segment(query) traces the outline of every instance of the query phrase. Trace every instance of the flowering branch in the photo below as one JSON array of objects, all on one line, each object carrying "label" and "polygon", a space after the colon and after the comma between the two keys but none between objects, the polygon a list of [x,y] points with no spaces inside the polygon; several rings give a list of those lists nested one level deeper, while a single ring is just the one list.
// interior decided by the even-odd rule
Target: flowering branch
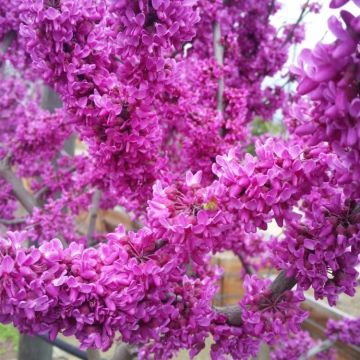
[{"label": "flowering branch", "polygon": [[270,18],[270,17],[275,7],[275,0],[272,0],[270,5],[269,5],[267,17],[266,16],[267,20]]},{"label": "flowering branch", "polygon": [[[266,300],[270,300],[272,302],[285,292],[292,289],[296,284],[296,279],[292,277],[287,277],[286,271],[282,270],[275,279],[272,283],[269,288],[269,298]],[[241,310],[238,305],[234,305],[226,307],[216,307],[215,309],[220,313],[226,316],[229,325],[237,326],[241,326],[243,322],[241,314]]]},{"label": "flowering branch", "polygon": [[283,46],[290,42],[295,33],[296,28],[297,28],[307,13],[308,6],[310,2],[310,0],[307,0],[307,1],[303,6],[299,16],[297,20],[293,26],[291,30],[288,34],[284,40],[283,45]]},{"label": "flowering branch", "polygon": [[[332,306],[341,292],[353,296],[356,286],[360,223],[357,205],[359,201],[359,155],[358,42],[357,16],[342,11],[343,24],[333,16],[328,25],[337,38],[336,43],[303,52],[294,74],[301,78],[295,109],[285,108],[285,94],[280,88],[262,87],[264,76],[276,74],[287,61],[290,42],[298,43],[302,37],[300,21],[313,6],[306,3],[297,22],[278,34],[268,18],[277,11],[276,1],[217,2],[173,1],[122,1],[109,5],[106,0],[54,1],[50,4],[15,0],[10,9],[0,4],[1,42],[11,29],[17,35],[4,57],[23,73],[27,82],[6,79],[0,82],[1,103],[0,158],[11,152],[14,156],[13,161],[1,163],[1,219],[13,219],[18,199],[31,215],[27,231],[8,233],[0,242],[0,293],[0,321],[15,324],[23,332],[34,334],[48,332],[52,339],[60,332],[77,336],[83,348],[109,349],[119,331],[124,342],[140,345],[139,353],[164,360],[181,348],[188,348],[192,358],[202,349],[209,333],[214,340],[211,357],[242,359],[255,355],[261,342],[272,343],[275,338],[286,337],[305,320],[305,312],[300,308],[304,288],[313,287],[317,298],[327,297]],[[260,229],[265,230],[273,219],[284,231],[283,235],[268,243],[274,266],[283,270],[274,281],[247,275],[244,282],[245,295],[238,306],[214,309],[212,305],[220,273],[209,265],[209,253],[241,249],[240,259],[256,256],[264,247],[237,237],[240,230],[252,239]],[[89,249],[76,234],[76,215],[86,208],[89,213],[88,241],[93,239],[100,198],[95,193],[92,200],[82,191],[95,186],[102,191],[101,207],[123,206],[143,221],[144,225],[138,232],[127,232],[121,227],[106,236],[107,240]],[[260,137],[255,145],[256,157],[246,152],[253,118],[271,119],[278,108],[283,110],[289,135],[287,139]],[[61,96],[65,110],[43,111],[25,84],[38,75]],[[87,151],[78,156],[56,156],[72,132],[86,143]],[[192,43],[192,50],[183,58],[179,52],[185,43]],[[34,179],[31,190],[25,191],[21,177]],[[33,238],[43,244],[25,249],[22,244]],[[53,237],[59,234],[70,243],[67,247]],[[332,0],[332,6],[342,6],[347,0]],[[186,271],[189,258],[195,274]],[[76,164],[74,177],[66,169]],[[185,182],[181,180],[185,169],[190,169]],[[226,62],[226,95],[223,71]],[[42,185],[50,187],[44,196]],[[299,356],[311,348],[302,347]],[[297,282],[298,290],[288,292]]]}]

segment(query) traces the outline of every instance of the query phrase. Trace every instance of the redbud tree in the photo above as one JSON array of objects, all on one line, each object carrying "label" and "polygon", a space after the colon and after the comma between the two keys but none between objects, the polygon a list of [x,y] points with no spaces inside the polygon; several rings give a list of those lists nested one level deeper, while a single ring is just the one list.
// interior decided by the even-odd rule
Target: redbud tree
[{"label": "redbud tree", "polygon": [[[336,40],[303,50],[288,74],[283,72],[291,47],[304,39],[303,17],[310,12],[321,13],[319,4],[307,0],[296,22],[276,28],[271,21],[281,6],[277,0],[0,0],[0,222],[6,230],[0,240],[0,322],[14,324],[22,333],[47,334],[53,339],[60,333],[78,338],[83,348],[108,349],[116,339],[137,346],[140,358],[168,359],[185,347],[193,358],[205,345],[205,339],[212,337],[212,359],[246,359],[257,354],[262,341],[272,346],[271,359],[297,359],[315,344],[300,328],[307,315],[301,308],[305,291],[311,288],[316,299],[326,299],[332,307],[340,294],[355,295],[360,247],[360,12],[339,9],[327,24]],[[237,306],[221,308],[213,306],[221,270],[210,263],[212,254],[231,250],[243,262],[245,295]],[[99,209],[111,209],[119,205],[131,214],[139,230],[127,231],[121,226],[107,235],[96,233],[94,220]],[[327,336],[353,344],[360,344],[358,320],[328,323]],[[281,114],[285,128],[278,136],[257,131],[254,123],[266,127],[276,114]],[[50,110],[43,107],[44,84],[60,97],[62,106]],[[86,210],[92,215],[86,237],[78,231],[76,217]],[[255,273],[264,265],[276,268],[279,274],[273,282]],[[266,238],[263,232],[273,220],[282,230],[281,236]],[[87,146],[82,153],[67,151],[67,144],[76,139]],[[263,80],[283,74],[282,84],[266,86]],[[330,8],[342,8],[350,0],[331,0]],[[284,83],[295,84],[294,91],[285,91]],[[359,0],[352,0],[353,9],[360,6]]]}]

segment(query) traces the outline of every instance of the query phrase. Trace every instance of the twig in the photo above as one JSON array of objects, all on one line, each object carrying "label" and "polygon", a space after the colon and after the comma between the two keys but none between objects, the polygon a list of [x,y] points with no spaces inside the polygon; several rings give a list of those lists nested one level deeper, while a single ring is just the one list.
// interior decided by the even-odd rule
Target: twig
[{"label": "twig", "polygon": [[169,243],[168,242],[168,241],[164,239],[159,239],[161,240],[156,240],[155,243],[155,251],[156,251],[162,248]]},{"label": "twig", "polygon": [[[272,283],[269,288],[270,295],[269,296],[270,301],[273,301],[286,291],[291,290],[295,286],[297,282],[295,278],[291,277],[290,278],[286,276],[286,271],[282,270],[275,279]],[[215,310],[222,314],[226,316],[229,325],[238,326],[242,326],[241,309],[236,304],[232,306],[222,307],[215,307]]]},{"label": "twig", "polygon": [[248,263],[247,262],[243,257],[241,253],[237,253],[237,255],[244,269],[247,274],[252,275],[256,273],[255,269]]},{"label": "twig", "polygon": [[312,348],[304,355],[299,358],[299,360],[305,360],[310,359],[314,356],[328,349],[333,346],[335,342],[329,339],[322,341],[320,344]]},{"label": "twig", "polygon": [[306,13],[306,11],[310,2],[310,0],[307,0],[307,1],[303,6],[299,16],[297,20],[293,26],[291,30],[286,37],[282,45],[283,46],[284,46],[291,40],[294,35],[296,29],[299,25],[303,18]]},{"label": "twig", "polygon": [[98,212],[100,203],[101,195],[101,191],[99,190],[95,190],[94,194],[93,194],[91,207],[89,213],[90,216],[88,229],[87,234],[87,243],[90,247],[93,243],[93,237],[95,229]]},{"label": "twig", "polygon": [[268,21],[269,17],[270,17],[272,12],[273,12],[275,5],[275,0],[272,0],[270,6],[268,8],[268,12],[266,17],[266,21]]},{"label": "twig", "polygon": [[47,186],[42,187],[39,191],[37,191],[34,195],[36,203],[37,202],[38,202],[42,195],[48,191],[49,189],[49,187]]},{"label": "twig", "polygon": [[12,225],[16,225],[24,223],[26,220],[23,218],[19,218],[17,219],[10,219],[12,220],[4,219],[0,219],[0,224],[6,225],[7,226]]},{"label": "twig", "polygon": [[[11,185],[12,189],[12,192],[16,199],[20,202],[27,212],[31,215],[35,207],[41,208],[43,206],[33,196],[33,195],[26,190],[22,182],[15,174],[12,170],[10,165],[10,161],[11,155],[9,154],[0,161],[0,175],[7,183]],[[65,247],[66,243],[62,235],[59,235],[59,238]],[[35,241],[35,245],[38,246],[37,241]]]},{"label": "twig", "polygon": [[0,175],[7,183],[11,185],[13,194],[16,198],[30,215],[33,211],[33,210],[36,205],[36,203],[33,197],[25,188],[20,180],[19,180],[11,169],[10,164],[10,156],[6,156],[3,160],[0,161]]},{"label": "twig", "polygon": [[[224,47],[221,43],[221,28],[219,22],[215,21],[213,25],[213,41],[214,53],[216,61],[222,68],[224,64]],[[225,86],[224,81],[224,76],[222,75],[218,81],[217,104],[217,110],[223,113],[224,109],[224,99],[223,101],[224,94],[224,90]]]}]

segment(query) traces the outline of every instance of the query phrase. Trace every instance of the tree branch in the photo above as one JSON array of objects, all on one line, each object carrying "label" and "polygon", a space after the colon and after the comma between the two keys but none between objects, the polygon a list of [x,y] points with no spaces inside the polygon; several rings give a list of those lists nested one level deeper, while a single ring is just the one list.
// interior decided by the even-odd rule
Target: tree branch
[{"label": "tree branch", "polygon": [[307,0],[307,1],[303,6],[299,16],[297,20],[293,26],[291,30],[286,37],[282,45],[284,46],[291,40],[295,33],[296,28],[297,28],[306,14],[306,11],[308,7],[310,0]]},{"label": "tree branch", "polygon": [[244,269],[247,274],[252,275],[256,273],[255,269],[249,264],[248,264],[244,258],[241,253],[237,253],[237,255]]},{"label": "tree branch", "polygon": [[37,203],[39,200],[42,196],[43,195],[49,190],[48,186],[45,186],[43,187],[38,191],[34,194],[35,200]]},{"label": "tree branch", "polygon": [[[220,66],[224,66],[224,47],[221,43],[221,28],[219,22],[215,21],[213,25],[213,41],[214,53],[216,61]],[[221,77],[218,82],[217,103],[217,110],[223,113],[224,109],[224,102],[223,100],[225,83],[224,85],[224,76],[221,76]]]},{"label": "tree branch", "polygon": [[[272,283],[269,288],[269,296],[270,300],[274,300],[286,291],[291,290],[295,286],[297,282],[295,278],[291,277],[290,278],[286,276],[286,271],[283,269]],[[238,326],[242,326],[241,309],[236,304],[231,306],[223,307],[215,307],[215,310],[224,315],[227,319],[228,325]]]},{"label": "tree branch", "polygon": [[0,161],[0,175],[7,183],[11,185],[13,194],[16,198],[30,215],[33,211],[33,210],[36,205],[35,201],[32,195],[26,190],[21,181],[14,173],[11,169],[10,164],[10,157],[8,156]]},{"label": "tree branch", "polygon": [[221,307],[214,307],[215,310],[219,313],[225,316],[229,325],[240,327],[243,323],[241,315],[241,310],[238,305],[229,305],[231,306]]},{"label": "tree branch", "polygon": [[282,270],[274,280],[270,286],[269,290],[271,294],[270,299],[273,300],[277,298],[280,295],[289,290],[290,290],[296,285],[297,281],[294,277],[288,277],[286,273],[286,270]]},{"label": "tree branch", "polygon": [[0,219],[0,224],[6,225],[7,226],[12,225],[16,225],[24,223],[26,220],[23,218],[19,218],[15,219]]},{"label": "tree branch", "polygon": [[335,342],[329,339],[322,341],[320,344],[312,348],[304,355],[299,358],[299,360],[305,360],[313,358],[313,356],[314,356],[328,349],[333,346]]},{"label": "tree branch", "polygon": [[89,213],[90,216],[88,229],[87,234],[87,243],[90,247],[93,243],[93,236],[95,231],[96,223],[100,202],[101,196],[101,191],[99,190],[95,190],[94,194],[93,194],[91,207]]},{"label": "tree branch", "polygon": [[267,22],[270,17],[275,7],[275,0],[272,0],[268,8],[268,12],[266,18]]}]

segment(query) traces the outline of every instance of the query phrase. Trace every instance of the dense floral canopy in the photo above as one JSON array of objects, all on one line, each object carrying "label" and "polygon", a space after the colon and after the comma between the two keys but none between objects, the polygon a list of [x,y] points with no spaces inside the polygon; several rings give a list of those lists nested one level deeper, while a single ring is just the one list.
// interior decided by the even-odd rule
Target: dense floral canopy
[{"label": "dense floral canopy", "polygon": [[[276,0],[0,0],[0,221],[9,231],[0,240],[0,322],[13,324],[23,332],[32,334],[47,333],[54,339],[59,332],[79,338],[82,347],[109,348],[116,339],[137,345],[142,358],[167,359],[184,347],[194,356],[205,346],[205,339],[211,335],[214,341],[211,352],[213,359],[245,359],[256,354],[262,341],[274,347],[271,359],[295,359],[314,342],[299,328],[307,315],[300,307],[306,289],[312,288],[316,299],[325,299],[334,306],[340,294],[355,295],[360,248],[360,10],[353,14],[341,9],[327,23],[336,39],[331,44],[319,43],[313,50],[305,49],[282,82],[298,84],[295,92],[286,92],[282,85],[264,86],[264,79],[278,74],[287,62],[290,47],[304,40],[303,17],[309,12],[321,12],[319,4],[307,0],[296,23],[274,28],[271,19],[281,6]],[[241,259],[246,270],[244,297],[235,309],[216,309],[212,304],[222,270],[210,264],[211,254],[231,250]],[[94,204],[105,210],[121,204],[142,227],[137,231],[126,231],[120,225],[113,233],[81,235],[77,230],[76,217],[82,212],[95,210]],[[359,345],[358,321],[347,320],[328,325],[328,336]],[[276,113],[282,113],[284,128],[281,134],[255,133],[253,123],[269,124]],[[43,94],[44,84],[60,96],[62,106],[45,110]],[[252,272],[267,263],[281,271],[274,283]],[[280,237],[267,239],[263,232],[273,220],[283,229]],[[75,138],[87,146],[82,154],[65,150]],[[331,0],[330,7],[339,9],[349,1]],[[27,213],[18,218],[20,204]]]}]

